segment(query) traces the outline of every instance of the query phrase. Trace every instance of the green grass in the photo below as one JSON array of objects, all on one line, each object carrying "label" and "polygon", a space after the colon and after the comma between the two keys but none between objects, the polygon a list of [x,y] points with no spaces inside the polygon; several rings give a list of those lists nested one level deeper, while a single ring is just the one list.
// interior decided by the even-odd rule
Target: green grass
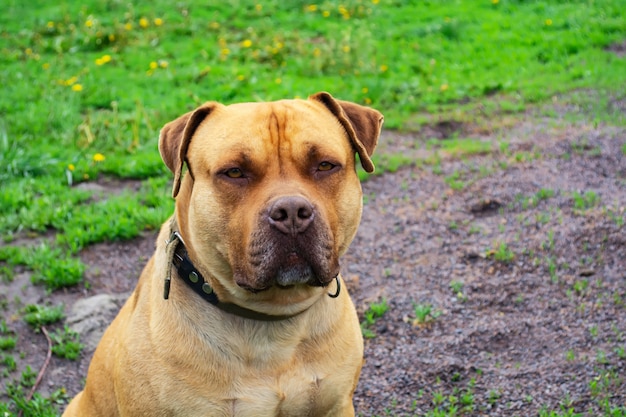
[{"label": "green grass", "polygon": [[445,177],[444,181],[447,183],[452,190],[460,190],[464,188],[465,187],[465,183],[461,180],[461,174],[459,171],[455,171],[449,176]]},{"label": "green grass", "polygon": [[15,347],[17,342],[17,338],[14,333],[9,330],[4,319],[0,323],[0,351],[4,351],[11,350]]},{"label": "green grass", "polygon": [[[173,209],[169,185],[170,176],[157,151],[158,131],[164,123],[210,99],[227,103],[307,96],[325,89],[340,98],[376,107],[386,115],[385,126],[408,129],[427,123],[459,121],[465,124],[523,112],[529,105],[540,104],[564,92],[597,120],[626,124],[611,100],[626,97],[626,62],[604,48],[623,39],[626,27],[622,0],[541,2],[512,1],[420,2],[404,0],[365,0],[325,1],[319,3],[243,0],[219,3],[154,1],[147,3],[91,0],[59,2],[4,0],[0,17],[0,157],[0,278],[9,282],[26,267],[32,282],[52,291],[82,283],[85,267],[77,256],[82,249],[97,242],[130,239],[143,231],[157,228]],[[57,394],[23,403],[18,385],[10,390],[11,406],[0,404],[0,413],[24,410],[24,415],[55,415],[48,409],[63,397]],[[495,151],[490,143],[453,137],[432,145],[436,151],[458,157]],[[374,155],[378,173],[390,172],[415,161],[400,155]],[[40,305],[27,311],[35,329],[56,316]],[[100,191],[80,184],[104,184],[118,180],[118,186]],[[583,194],[581,212],[599,203]],[[457,173],[447,180],[452,188],[464,188]],[[7,369],[16,366],[13,356],[1,357]],[[10,351],[11,335],[3,333],[3,345]],[[516,160],[526,160],[533,155],[518,154]],[[535,201],[551,197],[537,194]]]},{"label": "green grass", "polygon": [[37,330],[42,326],[57,323],[65,317],[63,312],[65,306],[61,305],[54,307],[50,307],[39,305],[30,304],[23,309],[24,317],[23,315],[24,321]]},{"label": "green grass", "polygon": [[575,210],[581,213],[590,209],[598,205],[601,199],[595,192],[589,191],[582,193],[576,191],[572,193],[573,206]]},{"label": "green grass", "polygon": [[493,150],[493,146],[491,143],[475,139],[466,138],[462,139],[456,138],[451,138],[444,140],[429,140],[427,145],[432,146],[446,154],[456,157],[483,154],[487,154]]}]

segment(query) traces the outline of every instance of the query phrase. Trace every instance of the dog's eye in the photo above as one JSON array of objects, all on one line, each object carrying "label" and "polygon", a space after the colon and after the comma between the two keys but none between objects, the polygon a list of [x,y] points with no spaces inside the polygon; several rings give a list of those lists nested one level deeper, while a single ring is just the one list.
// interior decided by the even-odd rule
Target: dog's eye
[{"label": "dog's eye", "polygon": [[335,167],[336,166],[331,163],[326,161],[322,162],[318,165],[318,170],[321,171],[328,171]]},{"label": "dog's eye", "polygon": [[230,178],[241,178],[243,177],[243,173],[241,169],[239,168],[231,168],[226,171],[225,170],[225,175],[229,177]]}]

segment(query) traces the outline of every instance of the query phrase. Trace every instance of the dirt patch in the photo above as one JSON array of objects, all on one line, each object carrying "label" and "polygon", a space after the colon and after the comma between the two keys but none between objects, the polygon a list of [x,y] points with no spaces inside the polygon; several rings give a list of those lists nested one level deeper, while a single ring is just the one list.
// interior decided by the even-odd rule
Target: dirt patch
[{"label": "dirt patch", "polygon": [[458,135],[462,134],[468,130],[468,127],[463,124],[462,122],[454,120],[443,120],[434,123],[423,126],[422,131],[420,132],[423,136],[437,139],[442,140],[448,139]]},{"label": "dirt patch", "polygon": [[82,190],[91,192],[93,201],[97,201],[127,192],[138,192],[141,186],[141,181],[137,180],[119,179],[103,176],[96,180],[78,183],[75,188]]},{"label": "dirt patch", "polygon": [[[422,415],[432,408],[439,393],[457,394],[472,387],[475,413],[498,416],[536,415],[542,406],[556,408],[568,398],[579,413],[591,409],[590,416],[599,412],[588,384],[608,369],[623,375],[626,365],[623,355],[626,312],[624,307],[626,252],[623,223],[626,200],[624,169],[626,158],[621,151],[626,132],[585,131],[576,135],[577,128],[565,135],[553,136],[519,149],[542,149],[535,159],[518,161],[516,153],[443,162],[441,175],[433,176],[428,169],[405,169],[393,176],[376,177],[364,186],[369,197],[361,228],[344,263],[358,288],[352,292],[362,311],[370,300],[386,298],[392,309],[379,325],[377,337],[367,342],[367,361],[357,393],[357,403],[363,415],[383,414],[385,405],[396,413]],[[430,304],[442,315],[423,326],[412,326],[415,305]],[[621,379],[610,389],[613,405],[624,404],[626,390]],[[467,186],[453,193],[443,179],[457,171]],[[509,261],[497,261],[496,252],[502,244],[511,254]],[[576,207],[579,195],[588,195],[588,206]],[[450,286],[455,282],[463,284],[461,294]],[[552,190],[552,197],[543,199],[541,190]]]},{"label": "dirt patch", "polygon": [[621,57],[626,56],[626,40],[619,42],[609,45],[606,49],[607,51],[615,53],[616,55]]},{"label": "dirt patch", "polygon": [[[626,405],[626,355],[626,233],[624,227],[626,200],[626,157],[621,149],[626,140],[626,129],[583,124],[565,125],[550,120],[530,119],[490,140],[509,142],[508,148],[488,155],[443,159],[438,166],[406,167],[393,174],[372,177],[363,186],[366,201],[361,227],[343,263],[343,273],[360,314],[374,301],[385,299],[391,309],[372,327],[376,337],[366,340],[365,364],[355,396],[356,412],[363,416],[390,415],[422,415],[434,409],[449,407],[453,397],[466,399],[464,415],[517,416],[537,415],[541,408],[558,409],[561,405],[591,416],[600,413],[600,399],[612,406]],[[64,302],[69,308],[75,300],[97,294],[127,294],[134,286],[142,267],[153,251],[155,236],[152,232],[130,242],[94,245],[80,255],[89,266],[86,276],[90,289],[78,288],[45,296],[53,303]],[[65,386],[70,396],[80,390],[92,351],[85,351],[78,363],[54,359],[44,381],[43,391]],[[27,363],[38,370],[46,351],[43,336],[34,334],[16,319],[9,324],[18,333]],[[381,140],[380,152],[420,154],[420,138],[388,131]],[[416,323],[416,306],[432,305],[433,314],[422,323]],[[591,388],[594,382],[606,387],[598,392]]]}]

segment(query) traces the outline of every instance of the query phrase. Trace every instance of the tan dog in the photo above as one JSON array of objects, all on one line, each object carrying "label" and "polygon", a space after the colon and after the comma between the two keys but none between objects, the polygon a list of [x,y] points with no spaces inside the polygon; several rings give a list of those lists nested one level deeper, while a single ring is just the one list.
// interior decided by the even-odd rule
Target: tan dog
[{"label": "tan dog", "polygon": [[[383,119],[379,111],[337,100],[327,93],[318,93],[305,100],[288,100],[266,103],[246,103],[227,106],[211,102],[167,124],[161,131],[159,147],[163,159],[174,174],[175,215],[161,228],[155,253],[143,271],[137,287],[105,333],[92,359],[84,390],[73,399],[63,416],[186,416],[250,416],[354,416],[352,398],[363,362],[363,343],[357,315],[339,273],[339,260],[355,235],[362,211],[362,194],[355,168],[355,152],[366,170],[373,171],[371,155],[377,143]],[[182,176],[184,162],[189,172]]]}]

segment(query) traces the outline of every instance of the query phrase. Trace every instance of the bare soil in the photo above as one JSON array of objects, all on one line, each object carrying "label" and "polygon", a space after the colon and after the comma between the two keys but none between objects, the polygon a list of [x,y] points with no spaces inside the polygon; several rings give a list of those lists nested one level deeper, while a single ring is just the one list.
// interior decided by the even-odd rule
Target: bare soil
[{"label": "bare soil", "polygon": [[[514,127],[480,136],[481,140],[509,143],[508,148],[484,155],[442,158],[439,164],[417,164],[367,179],[363,186],[366,203],[359,232],[343,262],[343,274],[360,315],[371,303],[386,300],[390,310],[371,327],[376,336],[366,340],[365,363],[355,397],[356,412],[363,416],[386,415],[423,415],[436,408],[447,409],[465,394],[465,404],[457,403],[462,415],[535,416],[542,409],[572,408],[591,417],[603,411],[602,401],[610,407],[626,406],[626,231],[624,226],[626,201],[626,129],[544,118],[535,115],[517,123]],[[81,256],[89,267],[86,277],[90,289],[74,289],[47,294],[22,286],[23,296],[38,302],[65,303],[67,311],[80,298],[102,293],[127,295],[132,289],[144,264],[153,251],[155,234],[147,232],[142,237],[129,242],[97,244],[85,250]],[[451,132],[464,132],[464,126],[443,123],[438,131],[411,135],[385,131],[378,152],[419,156],[435,152],[426,150],[425,139],[433,137],[445,142]],[[40,390],[44,392],[65,386],[70,397],[80,390],[92,351],[86,348],[77,363],[53,358]],[[8,325],[17,332],[25,363],[38,370],[43,362],[47,346],[43,336],[32,332],[15,315]],[[421,323],[416,321],[415,306],[431,305],[434,313]],[[113,317],[114,311],[102,316],[103,328]]]}]

